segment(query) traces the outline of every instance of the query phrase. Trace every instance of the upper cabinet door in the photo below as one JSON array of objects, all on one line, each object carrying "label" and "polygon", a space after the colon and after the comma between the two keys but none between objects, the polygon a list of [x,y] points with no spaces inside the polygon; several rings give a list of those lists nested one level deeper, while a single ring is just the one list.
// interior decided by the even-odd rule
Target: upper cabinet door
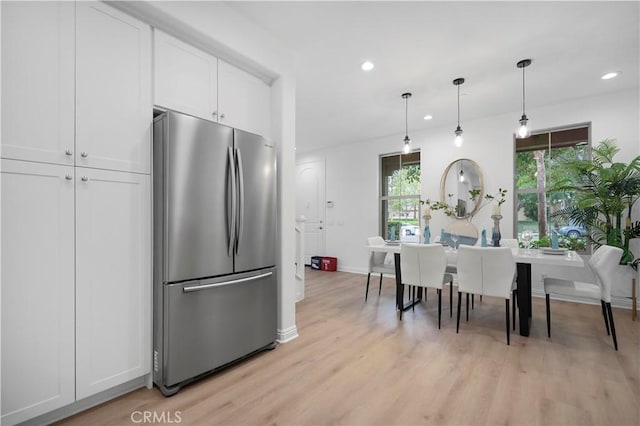
[{"label": "upper cabinet door", "polygon": [[2,136],[1,157],[7,158],[50,163],[74,165],[74,2],[2,2]]},{"label": "upper cabinet door", "polygon": [[218,121],[217,112],[217,59],[210,55],[156,29],[154,29],[154,69],[155,75],[154,104],[161,107],[181,112],[212,121]]},{"label": "upper cabinet door", "polygon": [[152,107],[151,94],[151,30],[149,26],[102,3],[94,2],[77,2],[76,13],[76,166],[150,173],[150,167]]},{"label": "upper cabinet door", "polygon": [[270,137],[270,125],[271,119],[270,110],[271,96],[270,87],[258,78],[219,59],[218,64],[218,92],[219,122],[235,128],[243,130],[266,137]]}]

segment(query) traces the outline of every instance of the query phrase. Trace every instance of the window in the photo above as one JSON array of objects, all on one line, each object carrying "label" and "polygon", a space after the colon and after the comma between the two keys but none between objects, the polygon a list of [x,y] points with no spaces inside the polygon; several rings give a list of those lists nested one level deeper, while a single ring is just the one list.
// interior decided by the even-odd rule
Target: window
[{"label": "window", "polygon": [[548,191],[552,184],[562,178],[563,170],[558,161],[563,158],[580,159],[589,155],[590,133],[589,124],[538,133],[523,139],[515,139],[515,169],[516,209],[515,231],[518,236],[525,230],[531,230],[539,246],[549,246],[551,231],[555,229],[559,234],[561,241],[565,240],[573,248],[584,249],[586,230],[559,217],[550,217],[553,213],[566,206],[567,201],[573,196],[573,192],[552,192]]},{"label": "window", "polygon": [[399,240],[405,242],[420,242],[420,226],[419,222],[420,206],[420,152],[413,152],[408,154],[400,154],[381,156],[380,161],[381,166],[380,181],[381,234],[385,240]]}]

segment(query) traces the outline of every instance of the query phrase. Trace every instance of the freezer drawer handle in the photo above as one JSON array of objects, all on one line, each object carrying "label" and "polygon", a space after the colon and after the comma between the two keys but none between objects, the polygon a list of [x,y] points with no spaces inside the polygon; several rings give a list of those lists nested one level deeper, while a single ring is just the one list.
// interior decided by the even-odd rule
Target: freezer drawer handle
[{"label": "freezer drawer handle", "polygon": [[214,288],[234,284],[256,280],[268,277],[274,274],[272,272],[265,273],[255,276],[240,279],[218,283],[203,285],[200,286],[184,287],[183,290],[184,293],[192,292]]}]

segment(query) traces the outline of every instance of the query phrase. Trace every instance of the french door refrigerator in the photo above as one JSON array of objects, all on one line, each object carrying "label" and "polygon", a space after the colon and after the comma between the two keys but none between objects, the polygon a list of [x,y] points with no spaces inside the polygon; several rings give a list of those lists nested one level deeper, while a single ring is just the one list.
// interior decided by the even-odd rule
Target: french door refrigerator
[{"label": "french door refrigerator", "polygon": [[276,164],[274,147],[262,137],[201,119],[168,110],[154,120],[153,154],[154,210],[154,382],[166,396],[172,395],[184,385],[199,377],[262,349],[275,347],[277,323],[276,234]]}]

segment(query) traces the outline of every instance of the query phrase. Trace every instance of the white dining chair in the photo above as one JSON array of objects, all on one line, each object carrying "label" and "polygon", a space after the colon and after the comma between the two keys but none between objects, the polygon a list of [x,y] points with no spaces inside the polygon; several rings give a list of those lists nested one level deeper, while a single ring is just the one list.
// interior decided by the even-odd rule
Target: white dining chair
[{"label": "white dining chair", "polygon": [[551,320],[550,315],[550,294],[554,294],[596,300],[600,300],[607,334],[612,336],[614,347],[617,352],[618,348],[614,321],[611,306],[611,290],[616,271],[623,253],[622,248],[604,245],[595,250],[588,263],[596,278],[596,283],[581,282],[549,277],[544,277],[544,287],[546,302],[547,326],[548,337],[551,338],[550,324]]},{"label": "white dining chair", "polygon": [[[386,252],[379,252],[371,251],[369,258],[368,272],[365,296],[365,302],[367,301],[370,282],[371,273],[380,273],[379,286],[379,296],[381,291],[383,276],[384,273],[395,276],[395,269],[394,265],[385,263]],[[385,240],[379,236],[368,237],[368,246],[377,245],[385,245]]]},{"label": "white dining chair", "polygon": [[465,247],[461,246],[458,251],[457,267],[458,271],[458,306],[456,332],[458,333],[461,313],[461,294],[466,292],[466,306],[467,322],[469,317],[469,294],[477,294],[486,296],[504,298],[506,311],[506,330],[507,344],[510,345],[510,300],[516,287],[515,272],[516,266],[510,247]]},{"label": "white dining chair", "polygon": [[445,251],[443,246],[439,244],[402,244],[401,249],[401,273],[403,284],[424,288],[426,301],[426,294],[427,288],[436,288],[438,296],[438,329],[441,328],[442,296],[442,290],[445,283],[449,283],[452,287],[453,277],[449,274],[445,273],[447,262]]}]

